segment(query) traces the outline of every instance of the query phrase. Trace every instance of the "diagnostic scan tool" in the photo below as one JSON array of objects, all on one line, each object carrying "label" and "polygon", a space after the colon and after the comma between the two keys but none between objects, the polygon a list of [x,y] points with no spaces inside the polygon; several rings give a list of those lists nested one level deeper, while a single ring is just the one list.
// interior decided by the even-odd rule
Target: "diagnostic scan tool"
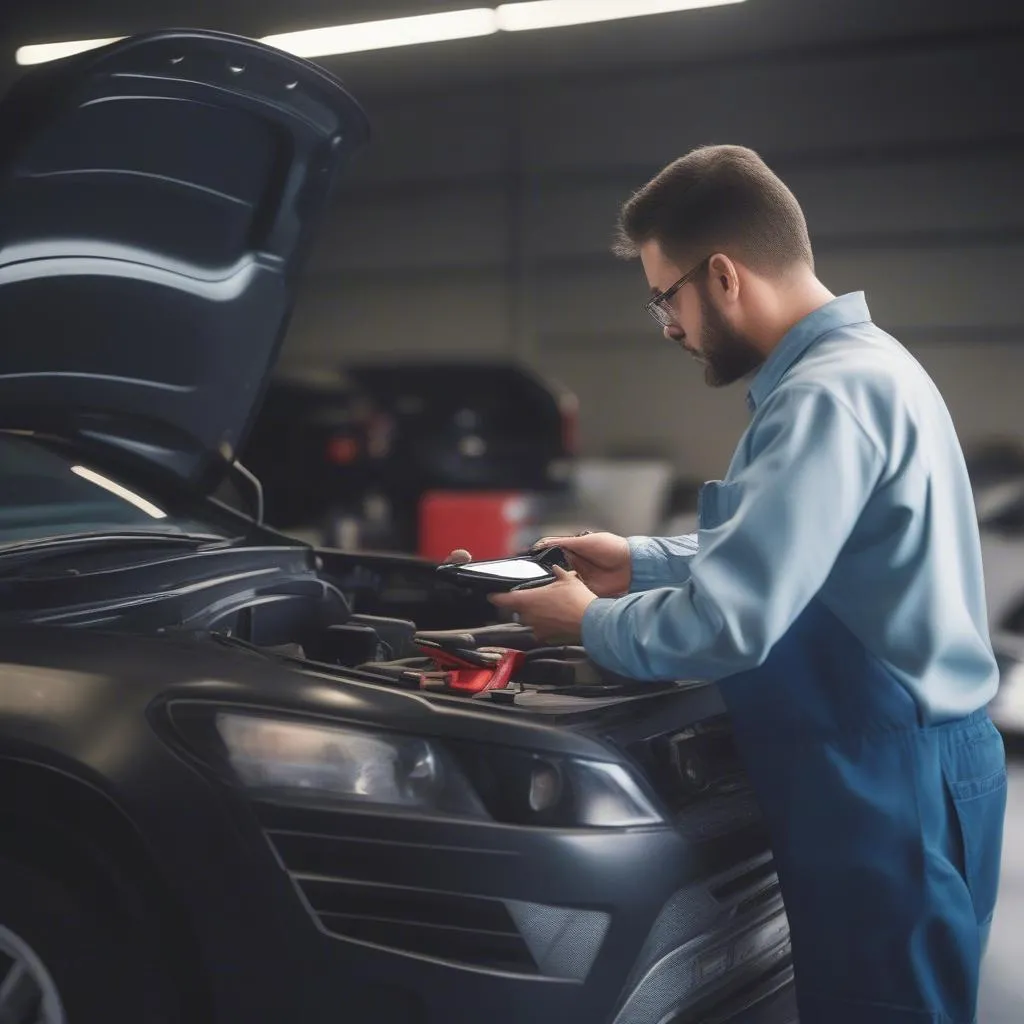
[{"label": "diagnostic scan tool", "polygon": [[555,547],[502,559],[443,564],[438,567],[438,573],[454,583],[488,593],[518,591],[547,585],[557,580],[552,568],[556,564],[564,569],[570,569],[568,558],[560,548]]}]

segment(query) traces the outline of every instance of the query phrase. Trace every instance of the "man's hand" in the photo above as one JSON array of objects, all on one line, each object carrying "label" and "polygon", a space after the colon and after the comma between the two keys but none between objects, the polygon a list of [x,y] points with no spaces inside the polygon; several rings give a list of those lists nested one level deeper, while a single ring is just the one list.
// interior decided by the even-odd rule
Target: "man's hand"
[{"label": "man's hand", "polygon": [[556,582],[538,588],[493,595],[488,598],[495,606],[516,613],[520,622],[532,629],[541,641],[575,644],[580,640],[584,612],[597,595],[587,588],[575,572],[567,572],[556,565],[552,570],[557,577]]},{"label": "man's hand", "polygon": [[[557,546],[566,551],[571,567],[591,592],[598,597],[617,597],[628,593],[631,580],[631,553],[626,538],[607,532],[600,532],[568,537],[546,537],[534,544],[534,551]],[[462,564],[472,560],[470,553],[464,549],[455,549],[445,560],[446,564]]]},{"label": "man's hand", "polygon": [[536,543],[535,550],[558,546],[566,552],[572,568],[590,591],[598,597],[617,597],[628,593],[631,580],[631,552],[626,538],[607,532],[600,532],[568,537],[547,537]]}]

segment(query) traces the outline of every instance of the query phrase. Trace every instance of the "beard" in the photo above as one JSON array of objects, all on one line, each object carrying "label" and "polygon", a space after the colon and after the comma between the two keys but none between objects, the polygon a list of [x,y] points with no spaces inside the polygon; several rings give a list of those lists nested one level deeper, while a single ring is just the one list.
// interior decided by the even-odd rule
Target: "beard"
[{"label": "beard", "polygon": [[700,297],[702,321],[700,352],[688,347],[683,340],[683,348],[703,364],[706,385],[713,387],[724,387],[753,374],[764,362],[764,355],[743,335],[732,328],[710,300],[704,282],[696,282]]}]

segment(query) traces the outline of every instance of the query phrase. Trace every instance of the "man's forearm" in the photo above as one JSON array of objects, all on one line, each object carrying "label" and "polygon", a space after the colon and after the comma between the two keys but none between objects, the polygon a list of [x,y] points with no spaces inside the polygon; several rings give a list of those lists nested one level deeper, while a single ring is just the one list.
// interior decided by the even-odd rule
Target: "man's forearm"
[{"label": "man's forearm", "polygon": [[630,593],[636,593],[665,587],[682,586],[690,577],[689,562],[698,551],[697,534],[690,534],[672,538],[637,536],[628,538],[631,557],[631,578]]}]

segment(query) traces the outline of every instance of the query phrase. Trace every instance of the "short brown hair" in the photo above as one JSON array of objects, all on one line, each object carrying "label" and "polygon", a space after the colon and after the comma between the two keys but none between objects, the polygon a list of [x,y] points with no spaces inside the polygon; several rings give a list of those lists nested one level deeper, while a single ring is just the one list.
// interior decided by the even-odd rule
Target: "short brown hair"
[{"label": "short brown hair", "polygon": [[794,195],[753,150],[738,146],[720,145],[697,148],[670,164],[631,197],[622,207],[613,252],[625,259],[636,258],[643,243],[655,240],[666,254],[681,265],[721,252],[735,257],[759,274],[776,275],[799,263],[815,267],[804,214]]}]

